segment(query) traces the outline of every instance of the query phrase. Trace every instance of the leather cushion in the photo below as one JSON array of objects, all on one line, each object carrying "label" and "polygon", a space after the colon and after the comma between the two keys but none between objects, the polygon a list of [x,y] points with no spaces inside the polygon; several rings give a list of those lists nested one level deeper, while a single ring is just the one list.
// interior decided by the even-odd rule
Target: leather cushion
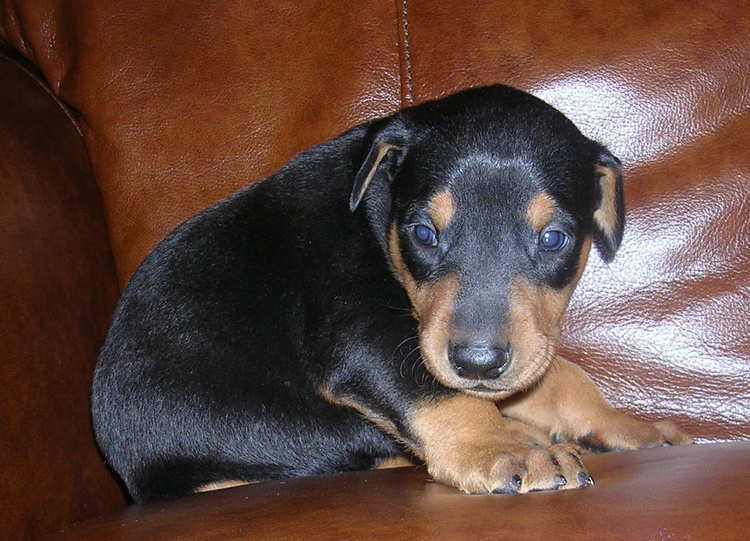
[{"label": "leather cushion", "polygon": [[588,489],[518,496],[508,495],[469,496],[447,486],[430,481],[423,469],[411,468],[362,472],[253,485],[192,496],[179,501],[135,507],[108,518],[85,523],[62,534],[61,539],[93,540],[108,539],[227,539],[336,539],[381,540],[385,539],[488,540],[511,538],[515,540],[566,539],[586,540],[709,539],[714,541],[744,539],[750,515],[750,478],[745,474],[750,468],[750,442],[656,449],[589,456],[585,459],[597,483]]}]

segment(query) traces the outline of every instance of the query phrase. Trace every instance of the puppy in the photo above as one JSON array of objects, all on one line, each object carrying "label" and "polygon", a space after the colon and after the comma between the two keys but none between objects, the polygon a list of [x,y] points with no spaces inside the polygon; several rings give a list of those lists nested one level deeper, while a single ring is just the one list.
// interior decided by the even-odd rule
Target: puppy
[{"label": "puppy", "polygon": [[93,390],[93,419],[100,448],[137,503],[172,498],[220,485],[371,468],[399,456],[424,463],[432,477],[469,493],[510,493],[577,488],[593,483],[580,458],[580,445],[604,449],[628,449],[690,442],[690,438],[669,422],[643,423],[610,408],[583,372],[554,353],[565,309],[594,244],[605,261],[612,260],[621,242],[624,221],[621,164],[605,147],[584,137],[568,119],[546,103],[522,91],[499,85],[472,89],[365,123],[292,159],[278,173],[245,188],[182,224],[156,247],[133,276],[118,305],[96,369]]}]

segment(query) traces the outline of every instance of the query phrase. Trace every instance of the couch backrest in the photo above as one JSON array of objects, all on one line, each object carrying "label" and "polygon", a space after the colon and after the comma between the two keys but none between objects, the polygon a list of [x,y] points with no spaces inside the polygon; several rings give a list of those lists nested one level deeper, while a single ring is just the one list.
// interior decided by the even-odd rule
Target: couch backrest
[{"label": "couch backrest", "polygon": [[648,418],[671,416],[703,441],[750,438],[750,351],[748,305],[750,294],[750,67],[750,6],[729,0],[701,4],[682,0],[618,2],[591,0],[557,3],[516,0],[474,3],[425,0],[378,1],[266,2],[260,0],[156,2],[102,0],[91,3],[45,1],[7,3],[0,36],[38,67],[55,95],[76,110],[102,197],[120,285],[155,243],[185,218],[245,184],[272,172],[298,151],[333,136],[355,123],[469,86],[502,81],[537,93],[568,114],[588,135],[608,145],[625,163],[629,224],[621,254],[607,267],[594,256],[571,306],[561,350],[591,373],[614,404]]}]

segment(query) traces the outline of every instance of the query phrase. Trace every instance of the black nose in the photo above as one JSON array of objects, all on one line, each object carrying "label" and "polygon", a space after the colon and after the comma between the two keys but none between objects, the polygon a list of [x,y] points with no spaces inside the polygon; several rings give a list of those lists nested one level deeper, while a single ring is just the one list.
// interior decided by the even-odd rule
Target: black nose
[{"label": "black nose", "polygon": [[511,353],[510,343],[501,348],[480,340],[475,342],[464,342],[451,344],[450,359],[457,374],[463,378],[479,380],[484,379],[494,379],[500,376],[507,368],[510,363]]}]

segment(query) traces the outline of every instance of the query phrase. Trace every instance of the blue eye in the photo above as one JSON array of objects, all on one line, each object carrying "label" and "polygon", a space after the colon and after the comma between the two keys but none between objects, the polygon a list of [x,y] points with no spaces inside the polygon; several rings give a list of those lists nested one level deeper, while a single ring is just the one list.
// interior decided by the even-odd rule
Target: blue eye
[{"label": "blue eye", "polygon": [[425,225],[417,224],[414,228],[414,234],[418,241],[422,244],[426,246],[433,247],[437,245],[437,237],[435,231]]},{"label": "blue eye", "polygon": [[540,235],[539,242],[539,246],[542,251],[556,252],[562,250],[567,245],[569,237],[566,234],[556,230],[548,230]]}]

